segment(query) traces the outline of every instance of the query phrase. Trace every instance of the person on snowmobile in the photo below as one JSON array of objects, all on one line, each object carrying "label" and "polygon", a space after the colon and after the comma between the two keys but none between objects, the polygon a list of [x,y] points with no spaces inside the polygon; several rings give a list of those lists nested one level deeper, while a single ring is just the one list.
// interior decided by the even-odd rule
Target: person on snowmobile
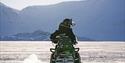
[{"label": "person on snowmobile", "polygon": [[59,36],[57,35],[61,34],[65,33],[67,37],[68,36],[69,37],[74,45],[77,44],[76,38],[72,30],[72,26],[75,24],[72,23],[72,19],[71,19],[65,18],[67,19],[63,19],[65,20],[59,24],[59,26],[58,30],[57,30],[53,33],[50,35],[50,38],[52,42],[56,44],[57,43],[56,36]]}]

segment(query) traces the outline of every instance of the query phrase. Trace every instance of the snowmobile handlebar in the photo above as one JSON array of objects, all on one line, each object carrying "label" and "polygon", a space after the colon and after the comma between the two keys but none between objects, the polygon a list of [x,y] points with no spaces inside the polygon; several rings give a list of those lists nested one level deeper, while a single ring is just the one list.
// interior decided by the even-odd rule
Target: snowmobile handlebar
[{"label": "snowmobile handlebar", "polygon": [[79,50],[79,48],[75,48],[75,51],[78,52]]},{"label": "snowmobile handlebar", "polygon": [[55,49],[54,48],[50,48],[50,51],[54,53],[55,51]]}]

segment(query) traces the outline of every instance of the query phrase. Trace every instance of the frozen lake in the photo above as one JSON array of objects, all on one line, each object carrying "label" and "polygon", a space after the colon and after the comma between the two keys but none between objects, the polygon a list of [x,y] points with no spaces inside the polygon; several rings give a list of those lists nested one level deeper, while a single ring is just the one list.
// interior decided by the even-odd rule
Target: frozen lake
[{"label": "frozen lake", "polygon": [[[54,48],[54,46],[51,42],[47,41],[0,41],[0,63],[49,63],[50,56],[51,52],[49,50],[50,48]],[[79,52],[81,57],[82,63],[124,63],[125,61],[125,42],[112,42],[110,41],[106,42],[108,41],[104,42],[106,41],[98,42],[100,41],[96,42],[92,41],[93,42],[89,41],[82,41],[84,42],[79,41],[77,45],[74,47],[79,47],[80,49],[80,51]]]}]

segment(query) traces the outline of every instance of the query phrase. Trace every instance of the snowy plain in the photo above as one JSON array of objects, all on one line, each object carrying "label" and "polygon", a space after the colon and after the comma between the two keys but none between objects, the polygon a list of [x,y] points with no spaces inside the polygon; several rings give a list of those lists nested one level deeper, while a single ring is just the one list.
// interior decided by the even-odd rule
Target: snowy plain
[{"label": "snowy plain", "polygon": [[[51,55],[50,48],[54,48],[54,44],[53,44],[49,41],[0,41],[0,63],[49,63],[50,55]],[[82,63],[124,63],[125,61],[125,42],[115,41],[116,42],[110,41],[78,41],[78,44],[74,46],[80,48],[79,54],[80,53]]]}]

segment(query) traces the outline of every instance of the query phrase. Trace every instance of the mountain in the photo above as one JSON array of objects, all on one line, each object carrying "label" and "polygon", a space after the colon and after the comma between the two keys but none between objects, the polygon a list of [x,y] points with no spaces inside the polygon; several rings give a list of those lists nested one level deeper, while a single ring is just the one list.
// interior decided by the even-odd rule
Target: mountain
[{"label": "mountain", "polygon": [[17,40],[24,41],[40,41],[45,40],[43,41],[48,40],[49,40],[50,33],[39,30],[36,30],[36,31],[29,33],[18,33],[13,35],[3,36],[0,37],[0,40],[5,41],[19,41]]},{"label": "mountain", "polygon": [[18,16],[19,11],[14,9],[10,8],[2,3],[0,3],[0,35],[4,35],[11,34],[15,31],[16,28],[15,27],[17,26]]},{"label": "mountain", "polygon": [[[119,0],[121,1],[115,0],[91,0],[84,2],[85,1],[75,2],[65,2],[54,5],[48,6],[31,6],[26,8],[21,11],[21,15],[26,17],[23,19],[25,20],[21,20],[25,22],[26,21],[28,22],[26,26],[28,25],[29,27],[33,26],[28,24],[29,22],[34,24],[35,25],[33,29],[37,28],[36,27],[40,28],[39,27],[47,31],[51,31],[55,30],[55,29],[58,25],[55,24],[59,24],[63,19],[68,17],[73,19],[76,22],[77,26],[75,28],[76,31],[75,31],[77,35],[82,36],[88,37],[97,40],[125,40],[125,7],[124,7],[125,5],[124,0]],[[50,23],[48,25],[48,22],[52,22]],[[43,26],[45,27],[42,27]],[[31,29],[32,31],[32,28]]]},{"label": "mountain", "polygon": [[20,18],[16,21],[19,21],[19,23],[20,24],[16,25],[16,28],[10,31],[19,32],[29,32],[40,29],[49,32],[54,32],[57,28],[59,23],[63,21],[64,18],[71,18],[76,22],[76,26],[74,27],[74,31],[76,35],[82,37],[86,37],[90,38],[94,40],[118,40],[125,41],[125,7],[125,0],[86,0],[88,1],[69,2],[65,2],[53,5],[43,6],[31,6],[27,7],[20,11],[18,15],[19,17]]},{"label": "mountain", "polygon": [[[36,31],[28,33],[24,32],[22,33],[18,33],[13,35],[1,36],[0,37],[0,41],[44,41],[51,40],[49,38],[51,33],[39,30],[36,30]],[[84,37],[77,37],[79,41],[91,41],[89,40],[93,41],[94,40]]]},{"label": "mountain", "polygon": [[96,41],[96,40],[84,37],[81,37],[77,36],[77,40],[80,41]]}]

